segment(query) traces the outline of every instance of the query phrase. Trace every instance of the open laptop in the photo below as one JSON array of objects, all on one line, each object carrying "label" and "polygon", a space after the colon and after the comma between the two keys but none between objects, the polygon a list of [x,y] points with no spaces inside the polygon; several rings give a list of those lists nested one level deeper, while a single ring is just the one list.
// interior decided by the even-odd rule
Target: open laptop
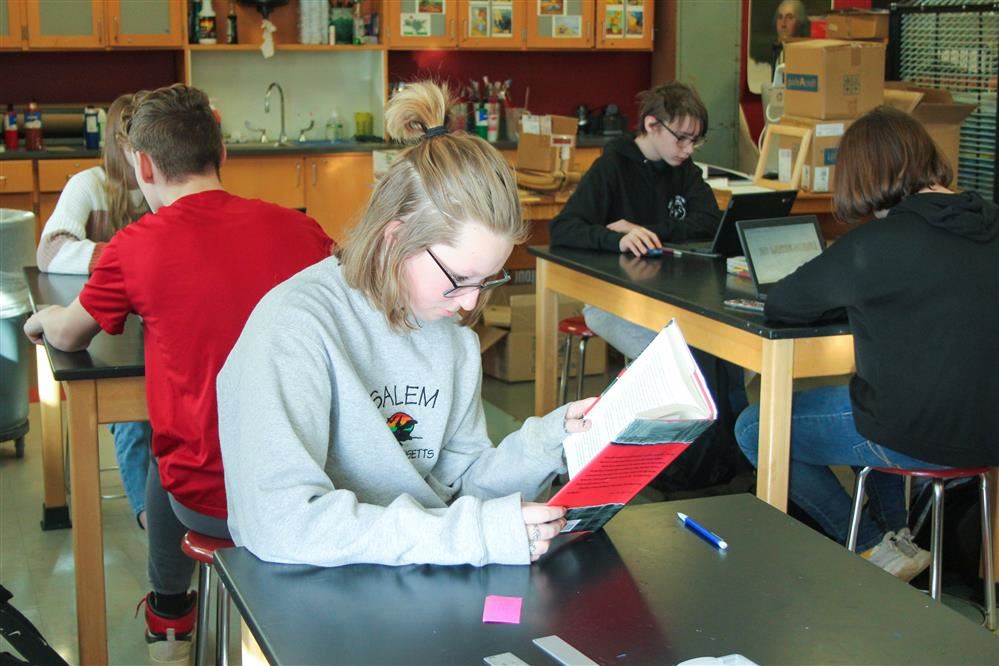
[{"label": "open laptop", "polygon": [[812,215],[738,221],[736,226],[758,299],[763,301],[774,284],[806,262],[821,254],[825,247],[816,216]]},{"label": "open laptop", "polygon": [[698,241],[686,243],[663,243],[663,247],[689,254],[714,258],[722,258],[740,255],[742,251],[736,226],[736,221],[764,218],[776,218],[788,215],[797,195],[797,190],[775,190],[766,192],[732,195],[716,230],[714,238],[710,241]]}]

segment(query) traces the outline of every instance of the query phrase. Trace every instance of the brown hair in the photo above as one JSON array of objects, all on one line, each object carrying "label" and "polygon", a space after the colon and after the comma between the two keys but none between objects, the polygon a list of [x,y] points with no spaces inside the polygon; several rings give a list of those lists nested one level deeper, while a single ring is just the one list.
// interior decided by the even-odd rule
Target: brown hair
[{"label": "brown hair", "polygon": [[125,143],[133,149],[147,153],[169,182],[183,182],[188,176],[202,174],[212,169],[218,174],[223,155],[223,139],[221,129],[211,109],[207,95],[199,89],[181,84],[175,84],[167,87],[136,93],[131,112],[124,120]]},{"label": "brown hair", "polygon": [[105,142],[102,153],[104,170],[106,175],[104,187],[108,209],[108,218],[111,229],[115,232],[149,212],[149,208],[144,199],[138,206],[134,204],[130,195],[130,183],[135,184],[132,178],[133,170],[126,158],[120,140],[123,113],[130,114],[134,95],[126,94],[115,99],[108,109]]},{"label": "brown hair", "polygon": [[838,151],[834,181],[834,209],[837,217],[846,221],[856,220],[877,211],[890,209],[905,198],[933,185],[948,186],[952,180],[953,171],[922,125],[908,114],[888,106],[881,106],[863,115],[849,127],[842,137]]},{"label": "brown hair", "polygon": [[708,129],[708,112],[703,102],[696,91],[688,85],[675,81],[638,93],[637,97],[639,104],[639,117],[638,130],[641,135],[646,134],[645,123],[645,118],[651,116],[663,123],[669,123],[675,120],[689,117],[699,123],[701,128],[700,132],[701,136],[706,136]]},{"label": "brown hair", "polygon": [[[402,277],[404,261],[436,244],[454,244],[465,224],[476,223],[517,245],[526,240],[529,230],[522,217],[514,174],[500,153],[481,138],[463,132],[443,133],[452,100],[447,87],[430,82],[418,82],[408,85],[393,96],[386,109],[386,131],[389,136],[412,145],[401,152],[378,183],[360,220],[339,252],[346,282],[366,295],[370,302],[384,313],[391,328],[399,333],[416,327],[405,310],[406,292]],[[483,292],[474,310],[463,313],[462,324],[467,325],[475,321],[488,298]],[[394,221],[401,221],[392,243],[384,242],[386,227]]]}]

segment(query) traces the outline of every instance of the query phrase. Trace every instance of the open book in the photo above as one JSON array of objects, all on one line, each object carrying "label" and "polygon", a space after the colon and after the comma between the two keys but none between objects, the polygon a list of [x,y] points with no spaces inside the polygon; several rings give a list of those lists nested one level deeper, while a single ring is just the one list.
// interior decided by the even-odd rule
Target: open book
[{"label": "open book", "polygon": [[593,423],[589,432],[570,434],[563,442],[570,480],[547,504],[568,507],[564,533],[594,531],[603,525],[706,430],[717,417],[717,409],[675,320],[669,322],[641,354],[611,384],[585,415]]}]

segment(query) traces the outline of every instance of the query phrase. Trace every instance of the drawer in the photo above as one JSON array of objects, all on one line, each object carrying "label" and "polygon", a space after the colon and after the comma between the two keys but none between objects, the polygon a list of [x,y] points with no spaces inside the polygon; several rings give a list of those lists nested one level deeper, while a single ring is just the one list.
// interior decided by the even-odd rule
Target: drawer
[{"label": "drawer", "polygon": [[34,189],[32,166],[32,160],[0,161],[0,193],[6,194],[13,193],[31,193]]},{"label": "drawer", "polygon": [[39,192],[61,192],[69,178],[79,172],[101,164],[101,160],[93,158],[73,159],[39,160],[38,165]]}]

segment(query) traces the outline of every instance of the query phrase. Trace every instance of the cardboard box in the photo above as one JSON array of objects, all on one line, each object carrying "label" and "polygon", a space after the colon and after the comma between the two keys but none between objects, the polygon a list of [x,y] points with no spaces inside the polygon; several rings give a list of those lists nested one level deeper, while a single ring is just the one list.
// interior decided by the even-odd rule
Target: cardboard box
[{"label": "cardboard box", "polygon": [[888,10],[878,11],[846,11],[825,16],[826,28],[826,36],[831,39],[855,40],[866,39],[880,39],[887,38],[889,34],[889,14]]},{"label": "cardboard box", "polygon": [[[496,290],[483,312],[483,322],[476,327],[480,340],[483,370],[486,375],[510,382],[534,381],[536,301],[533,285],[506,285]],[[587,346],[585,374],[602,374],[606,369],[606,344],[601,338],[592,338]],[[560,296],[558,319],[579,314],[583,305],[580,301]],[[576,376],[578,359],[575,346],[569,376]],[[559,368],[561,368],[564,338],[559,346]]]},{"label": "cardboard box", "polygon": [[786,66],[785,75],[785,113],[794,116],[819,119],[855,118],[882,103],[884,87],[885,45],[877,42],[868,42],[832,40],[806,40],[786,43],[784,50]]},{"label": "cardboard box", "polygon": [[908,112],[921,122],[953,169],[956,183],[960,148],[960,134],[961,124],[977,107],[972,104],[955,103],[950,92],[946,90],[923,88],[904,82],[886,82],[885,88],[884,102]]},{"label": "cardboard box", "polygon": [[520,118],[518,133],[517,160],[517,169],[549,173],[555,172],[561,162],[565,163],[567,169],[572,157],[572,151],[575,146],[578,121],[573,117],[553,115],[525,115]]},{"label": "cardboard box", "polygon": [[[812,137],[802,172],[801,190],[813,192],[831,192],[839,143],[845,131],[852,123],[854,119],[820,120],[784,115],[779,124],[812,129]],[[785,137],[780,137],[779,150],[792,150]]]}]

